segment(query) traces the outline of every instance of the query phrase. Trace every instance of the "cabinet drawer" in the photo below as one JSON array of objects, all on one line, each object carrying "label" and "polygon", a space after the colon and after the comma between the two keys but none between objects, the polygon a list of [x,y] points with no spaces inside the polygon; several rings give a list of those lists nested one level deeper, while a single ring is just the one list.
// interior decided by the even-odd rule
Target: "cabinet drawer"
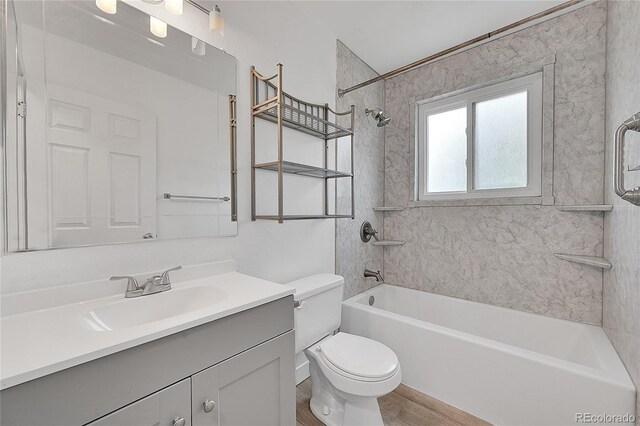
[{"label": "cabinet drawer", "polygon": [[88,424],[87,426],[179,426],[191,426],[191,379],[188,378],[116,411]]}]

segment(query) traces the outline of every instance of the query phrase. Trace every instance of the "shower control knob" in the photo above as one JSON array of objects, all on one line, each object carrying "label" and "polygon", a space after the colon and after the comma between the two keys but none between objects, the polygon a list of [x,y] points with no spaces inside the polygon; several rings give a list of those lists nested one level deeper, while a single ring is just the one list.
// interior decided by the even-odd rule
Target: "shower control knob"
[{"label": "shower control knob", "polygon": [[176,417],[173,422],[172,425],[175,426],[184,426],[186,425],[186,421],[184,417]]},{"label": "shower control knob", "polygon": [[214,409],[216,404],[215,403],[214,401],[207,399],[203,404],[203,408],[205,412],[206,413],[210,413]]}]

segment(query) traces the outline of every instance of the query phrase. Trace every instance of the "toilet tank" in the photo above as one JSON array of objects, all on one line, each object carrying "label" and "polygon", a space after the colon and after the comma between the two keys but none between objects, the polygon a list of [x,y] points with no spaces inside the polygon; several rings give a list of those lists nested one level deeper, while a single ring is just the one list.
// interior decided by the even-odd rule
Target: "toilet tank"
[{"label": "toilet tank", "polygon": [[344,278],[337,275],[325,273],[306,277],[286,284],[295,288],[294,299],[297,306],[294,310],[295,344],[295,350],[297,354],[325,337],[331,334],[341,326],[341,310],[344,282]]}]

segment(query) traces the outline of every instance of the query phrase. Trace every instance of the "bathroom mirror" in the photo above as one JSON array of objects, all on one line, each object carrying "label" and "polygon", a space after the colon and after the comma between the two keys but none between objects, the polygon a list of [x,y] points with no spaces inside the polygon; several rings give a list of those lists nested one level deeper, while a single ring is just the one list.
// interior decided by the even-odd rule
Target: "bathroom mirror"
[{"label": "bathroom mirror", "polygon": [[235,58],[219,49],[151,17],[138,9],[121,1],[117,3],[117,14],[106,14],[92,1],[8,1],[5,37],[8,52],[5,73],[7,102],[4,174],[5,252],[178,238],[236,235],[234,185],[232,177],[235,162],[234,133],[231,124],[236,88]]}]

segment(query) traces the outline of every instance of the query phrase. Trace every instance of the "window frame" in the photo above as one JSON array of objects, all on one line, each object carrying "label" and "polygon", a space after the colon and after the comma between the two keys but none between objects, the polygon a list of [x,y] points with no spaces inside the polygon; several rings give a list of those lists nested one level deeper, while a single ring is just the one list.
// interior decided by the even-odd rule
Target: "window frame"
[{"label": "window frame", "polygon": [[[513,197],[542,197],[543,103],[543,72],[536,72],[525,76],[471,90],[437,99],[417,102],[417,111],[416,170],[417,174],[416,201],[465,200]],[[475,109],[478,102],[499,98],[511,94],[523,92],[527,91],[527,186],[514,188],[474,189],[475,155]],[[467,107],[467,124],[466,128],[467,150],[467,191],[428,192],[428,163],[427,159],[428,145],[428,116],[457,109]]]}]

